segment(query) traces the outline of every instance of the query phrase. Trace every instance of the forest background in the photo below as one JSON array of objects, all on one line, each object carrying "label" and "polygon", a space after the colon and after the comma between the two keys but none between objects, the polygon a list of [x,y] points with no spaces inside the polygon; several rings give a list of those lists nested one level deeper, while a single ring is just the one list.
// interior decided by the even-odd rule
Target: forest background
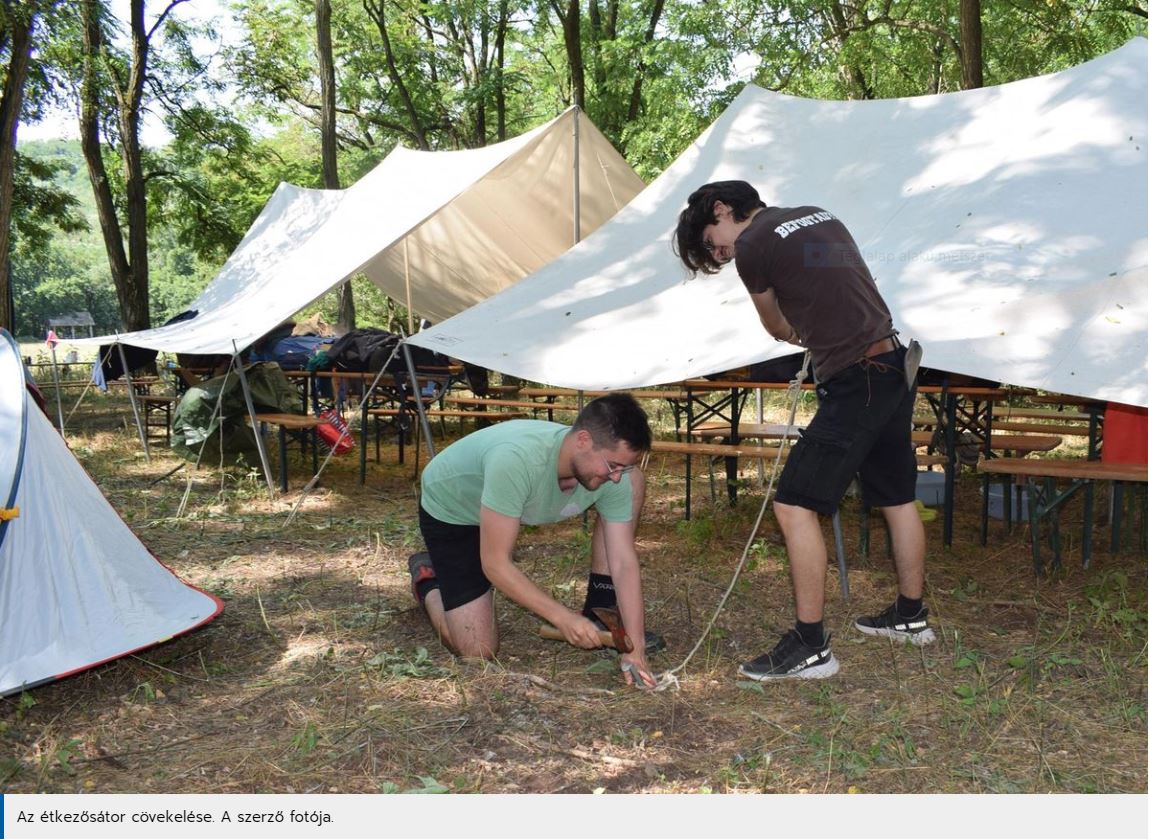
[{"label": "forest background", "polygon": [[[25,338],[43,338],[47,318],[82,309],[93,315],[98,333],[146,328],[179,313],[213,277],[281,180],[308,187],[339,188],[352,184],[398,144],[429,150],[472,148],[513,137],[578,104],[648,183],[668,166],[748,83],[798,96],[833,99],[883,98],[945,93],[1058,71],[1103,54],[1146,32],[1146,4],[1129,0],[801,0],[785,3],[756,0],[463,0],[457,3],[395,0],[0,0],[0,325]],[[313,307],[341,326],[394,324],[403,313],[366,282],[354,281]],[[77,139],[20,142],[20,131],[67,113]]]}]

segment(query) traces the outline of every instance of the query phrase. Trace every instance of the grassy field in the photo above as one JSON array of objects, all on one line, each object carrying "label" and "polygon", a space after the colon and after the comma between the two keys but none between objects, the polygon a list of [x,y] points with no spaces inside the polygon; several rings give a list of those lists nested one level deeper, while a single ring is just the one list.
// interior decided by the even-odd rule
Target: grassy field
[{"label": "grassy field", "polygon": [[[1098,549],[1088,571],[1079,562],[1080,506],[1071,506],[1061,518],[1068,549],[1062,572],[1039,580],[1032,572],[1027,529],[992,523],[987,547],[979,544],[980,481],[968,472],[960,478],[953,549],[941,545],[941,517],[928,523],[927,598],[940,642],[921,650],[861,636],[851,628],[857,615],[882,609],[893,596],[894,579],[881,534],[868,558],[858,553],[858,508],[852,500],[843,509],[852,599],[842,600],[834,573],[827,577],[828,621],[843,670],[825,682],[764,685],[738,680],[737,664],[766,650],[793,618],[786,555],[770,514],[752,543],[749,562],[708,637],[668,690],[654,694],[624,688],[611,653],[581,651],[538,638],[536,617],[500,600],[501,658],[486,665],[457,660],[438,644],[411,597],[405,559],[419,547],[413,458],[400,466],[389,442],[361,488],[355,455],[334,459],[290,523],[306,467],[293,463],[292,493],[272,501],[256,470],[197,470],[163,450],[144,459],[123,401],[106,395],[78,409],[68,427],[71,448],[144,543],[184,579],[224,599],[226,611],[210,625],[174,642],[0,702],[0,788],[8,792],[477,792],[1146,793],[1146,572],[1143,518],[1131,544],[1115,556]],[[649,626],[666,636],[670,648],[652,659],[659,672],[679,667],[707,624],[746,546],[764,496],[753,470],[745,472],[739,504],[711,503],[705,469],[695,482],[695,516],[684,521],[682,460],[654,455],[649,465],[650,498],[639,535]],[[526,529],[515,558],[527,574],[568,605],[582,603],[589,544],[580,520],[559,526]]]}]

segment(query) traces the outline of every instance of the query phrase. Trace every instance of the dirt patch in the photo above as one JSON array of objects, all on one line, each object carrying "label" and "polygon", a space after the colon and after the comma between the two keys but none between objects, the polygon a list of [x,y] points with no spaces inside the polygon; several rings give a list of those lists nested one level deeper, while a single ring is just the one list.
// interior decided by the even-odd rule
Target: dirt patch
[{"label": "dirt patch", "polygon": [[[857,503],[843,506],[852,598],[843,602],[833,568],[827,578],[827,622],[843,669],[832,681],[764,686],[737,680],[737,664],[768,649],[793,618],[786,557],[769,514],[718,623],[669,691],[646,694],[624,688],[610,653],[581,651],[536,637],[538,619],[506,601],[498,603],[503,649],[496,664],[460,662],[439,646],[411,597],[405,558],[419,548],[412,450],[402,466],[388,444],[360,487],[355,456],[336,459],[288,526],[305,467],[293,463],[293,492],[272,502],[256,471],[193,471],[162,451],[147,464],[111,410],[72,440],[73,449],[148,548],[183,577],[226,601],[224,615],[198,632],[126,659],[0,702],[0,783],[7,792],[381,792],[426,789],[467,792],[699,792],[1143,792],[1146,788],[1146,570],[1143,522],[1133,545],[1114,555],[1104,551],[1108,529],[1097,529],[1093,566],[1083,570],[1073,543],[1058,574],[1038,580],[1033,573],[1027,528],[991,523],[987,546],[980,545],[980,480],[968,473],[960,479],[953,548],[943,549],[941,516],[928,524],[928,602],[941,642],[922,650],[862,637],[851,628],[857,615],[882,609],[892,597],[894,579],[878,527],[869,557],[860,556]],[[694,483],[694,518],[684,521],[681,459],[657,456],[650,461],[650,499],[639,537],[649,624],[670,642],[652,661],[659,672],[679,666],[709,620],[746,545],[764,495],[749,470],[737,505],[711,501],[705,469]],[[570,605],[582,603],[589,547],[581,520],[524,531],[516,559],[539,584]],[[1072,505],[1062,518],[1062,535],[1080,534],[1081,507]],[[186,512],[177,514],[192,474]]]}]

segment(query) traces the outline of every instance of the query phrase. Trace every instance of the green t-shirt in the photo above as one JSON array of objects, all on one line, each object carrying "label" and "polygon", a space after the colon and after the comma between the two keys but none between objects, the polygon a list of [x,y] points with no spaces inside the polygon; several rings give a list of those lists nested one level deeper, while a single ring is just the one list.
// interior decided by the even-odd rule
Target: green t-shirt
[{"label": "green t-shirt", "polygon": [[608,481],[598,489],[591,492],[578,483],[572,491],[563,492],[558,485],[557,463],[560,446],[570,427],[556,423],[532,420],[511,420],[475,432],[460,439],[435,456],[423,471],[421,506],[432,516],[444,522],[461,525],[478,525],[481,505],[530,525],[552,523],[581,513],[593,505],[606,521],[625,522],[632,518],[630,474],[624,474],[618,483]]}]

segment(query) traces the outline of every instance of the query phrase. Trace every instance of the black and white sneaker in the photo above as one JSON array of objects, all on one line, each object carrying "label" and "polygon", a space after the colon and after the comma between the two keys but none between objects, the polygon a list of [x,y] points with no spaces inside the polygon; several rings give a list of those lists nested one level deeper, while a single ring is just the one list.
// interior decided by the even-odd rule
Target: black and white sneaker
[{"label": "black and white sneaker", "polygon": [[738,671],[740,675],[759,681],[787,679],[820,679],[830,677],[839,671],[839,664],[831,651],[829,633],[821,647],[812,647],[805,644],[796,629],[790,629],[781,639],[772,651],[740,666]]},{"label": "black and white sneaker", "polygon": [[937,638],[928,623],[928,609],[923,607],[918,614],[910,618],[902,617],[897,612],[895,603],[876,616],[863,616],[856,620],[855,627],[861,632],[868,635],[886,637],[897,640],[907,641],[916,646],[924,646],[934,642]]}]

